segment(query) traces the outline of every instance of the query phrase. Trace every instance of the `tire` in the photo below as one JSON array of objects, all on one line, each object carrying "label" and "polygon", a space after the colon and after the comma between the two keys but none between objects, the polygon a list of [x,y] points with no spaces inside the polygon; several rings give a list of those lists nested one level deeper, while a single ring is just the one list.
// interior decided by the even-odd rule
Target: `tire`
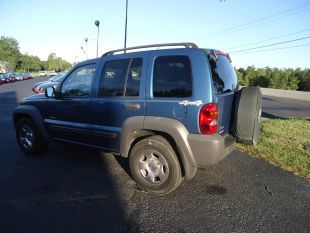
[{"label": "tire", "polygon": [[42,138],[42,137],[36,127],[30,119],[26,118],[21,118],[18,122],[16,126],[16,138],[19,145],[23,152],[28,155],[36,155],[46,150],[48,146],[48,142]]},{"label": "tire", "polygon": [[239,143],[255,145],[259,142],[260,128],[260,123],[262,104],[262,96],[261,91],[259,87],[243,87],[242,89],[238,90],[235,94],[233,114],[233,121],[231,129],[231,132],[236,138]]},{"label": "tire", "polygon": [[163,195],[168,193],[176,189],[181,182],[182,178],[180,163],[174,150],[167,140],[160,136],[156,135],[144,139],[135,144],[130,153],[129,161],[130,165],[130,169],[133,177],[136,182],[139,186],[145,190],[158,195]]}]

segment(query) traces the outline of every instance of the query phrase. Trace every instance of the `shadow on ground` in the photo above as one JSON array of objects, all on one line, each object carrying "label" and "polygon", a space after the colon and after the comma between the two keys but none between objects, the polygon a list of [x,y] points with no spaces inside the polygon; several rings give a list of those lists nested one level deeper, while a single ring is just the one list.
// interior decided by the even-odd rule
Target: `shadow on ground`
[{"label": "shadow on ground", "polygon": [[125,210],[127,204],[120,199],[119,191],[110,169],[106,163],[106,157],[100,153],[89,149],[75,146],[53,143],[45,154],[33,157],[24,155],[17,145],[11,116],[13,107],[17,105],[15,92],[0,93],[0,136],[1,140],[0,153],[0,232],[7,232],[39,233],[48,232],[69,232],[80,233],[91,232],[135,232],[139,231],[135,215]]},{"label": "shadow on ground", "polygon": [[263,111],[261,116],[264,118],[273,119],[277,119],[286,120],[291,118],[289,118],[283,117],[274,115]]}]

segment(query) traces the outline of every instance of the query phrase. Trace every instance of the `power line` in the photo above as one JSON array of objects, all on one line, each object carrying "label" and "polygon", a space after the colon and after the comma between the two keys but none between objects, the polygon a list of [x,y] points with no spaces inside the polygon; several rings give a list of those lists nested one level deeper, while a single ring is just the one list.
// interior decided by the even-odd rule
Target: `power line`
[{"label": "power line", "polygon": [[269,49],[264,50],[260,50],[245,52],[234,54],[236,55],[240,55],[252,53],[264,52],[278,50],[283,50],[288,49],[301,47],[305,47],[310,46],[310,43],[306,44],[305,44],[293,46],[284,47]]},{"label": "power line", "polygon": [[237,53],[246,51],[253,50],[261,48],[269,47],[278,45],[283,44],[289,43],[302,40],[309,39],[310,37],[310,36],[306,36],[308,37],[304,37],[291,40],[275,43],[261,46],[250,48],[249,49],[245,49],[234,51],[228,52],[232,54],[233,53]]},{"label": "power line", "polygon": [[278,12],[264,17],[259,18],[255,20],[250,21],[239,25],[228,28],[212,33],[203,35],[194,38],[209,37],[214,37],[227,32],[232,32],[242,30],[246,28],[248,26],[253,24],[257,24],[255,26],[260,25],[256,23],[258,23],[261,21],[265,21],[269,19],[269,21],[263,23],[266,23],[270,21],[270,19],[272,19],[272,21],[276,20],[271,18],[274,18],[278,16],[281,16],[276,19],[282,19],[281,18],[287,17],[294,14],[299,13],[299,11],[298,12],[294,12],[287,15],[284,14],[297,10],[306,10],[301,8],[308,7],[310,4],[310,3],[306,3],[304,4],[298,5],[296,6],[283,11]]},{"label": "power line", "polygon": [[251,45],[258,44],[264,42],[270,41],[272,40],[281,38],[293,35],[299,34],[305,32],[310,31],[310,28],[296,32],[286,34],[274,37],[267,39],[262,40],[254,42],[252,42],[248,43],[235,46],[224,49],[224,51],[230,49],[242,47],[245,47]]}]

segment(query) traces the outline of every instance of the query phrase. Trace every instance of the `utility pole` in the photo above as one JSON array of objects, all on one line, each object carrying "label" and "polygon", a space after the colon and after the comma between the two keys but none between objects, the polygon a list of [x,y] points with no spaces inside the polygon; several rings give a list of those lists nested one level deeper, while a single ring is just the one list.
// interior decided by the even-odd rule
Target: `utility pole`
[{"label": "utility pole", "polygon": [[97,20],[95,21],[95,25],[96,25],[98,29],[97,38],[97,59],[98,57],[98,47],[99,33],[99,28],[100,22],[101,21]]},{"label": "utility pole", "polygon": [[126,0],[126,10],[125,25],[125,32],[124,47],[124,53],[126,53],[126,49],[127,37],[127,19],[128,5],[128,0]]},{"label": "utility pole", "polygon": [[86,43],[86,57],[88,61],[88,38],[87,37],[85,38],[84,39]]},{"label": "utility pole", "polygon": [[82,50],[82,54],[83,52],[85,56],[86,54],[83,46],[80,46],[80,49]]}]

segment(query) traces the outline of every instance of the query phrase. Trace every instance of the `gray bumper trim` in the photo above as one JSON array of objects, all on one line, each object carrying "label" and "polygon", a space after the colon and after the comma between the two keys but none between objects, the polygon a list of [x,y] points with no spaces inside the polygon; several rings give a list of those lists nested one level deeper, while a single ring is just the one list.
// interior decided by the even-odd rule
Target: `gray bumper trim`
[{"label": "gray bumper trim", "polygon": [[208,135],[188,134],[188,140],[196,162],[198,166],[203,168],[217,163],[223,159],[229,154],[233,151],[235,144],[235,140],[229,135],[225,136],[225,137],[218,134]]}]

